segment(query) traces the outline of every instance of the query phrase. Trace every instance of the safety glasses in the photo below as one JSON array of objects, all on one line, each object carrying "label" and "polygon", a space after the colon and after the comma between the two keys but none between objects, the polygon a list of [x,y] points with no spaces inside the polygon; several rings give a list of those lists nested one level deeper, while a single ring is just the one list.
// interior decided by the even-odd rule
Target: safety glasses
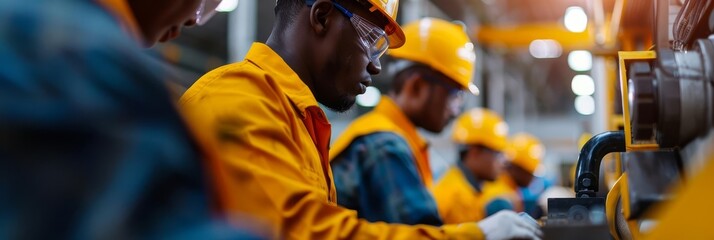
[{"label": "safety glasses", "polygon": [[436,73],[428,73],[422,72],[422,78],[431,84],[435,84],[440,86],[447,90],[448,94],[447,105],[448,103],[449,110],[458,115],[463,109],[466,92],[462,89],[447,82],[448,81],[446,77],[440,74]]},{"label": "safety glasses", "polygon": [[[491,154],[500,157],[505,157],[504,153],[500,151],[498,151],[484,145],[479,145],[479,146],[482,150],[483,151],[489,154]],[[501,160],[506,160],[505,158]]]},{"label": "safety glasses", "polygon": [[[378,67],[381,67],[379,59],[387,50],[389,47],[389,43],[388,36],[384,30],[360,16],[355,14],[354,14],[333,0],[334,6],[349,19],[360,37],[360,45],[366,53],[372,63]],[[315,1],[313,0],[307,0],[307,5],[311,7]]]},{"label": "safety glasses", "polygon": [[205,24],[209,19],[215,15],[217,11],[216,10],[217,8],[223,0],[202,0],[201,3],[196,11],[196,24],[200,26]]},{"label": "safety glasses", "polygon": [[[464,90],[453,84],[449,84],[447,78],[444,76],[435,72],[431,73],[427,73],[423,72],[421,74],[423,78],[432,84],[436,84],[444,88],[448,91],[448,95],[451,97],[458,97],[463,95],[464,94]],[[439,75],[441,76],[437,76],[437,74]],[[430,70],[433,71],[435,70]]]}]

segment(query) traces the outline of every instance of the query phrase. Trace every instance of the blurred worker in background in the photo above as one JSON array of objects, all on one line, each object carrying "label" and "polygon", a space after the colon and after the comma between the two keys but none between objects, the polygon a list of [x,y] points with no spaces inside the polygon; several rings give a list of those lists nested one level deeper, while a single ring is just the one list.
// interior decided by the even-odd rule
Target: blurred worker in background
[{"label": "blurred worker in background", "polygon": [[198,238],[237,237],[229,226],[213,222],[205,173],[202,167],[200,151],[179,114],[164,83],[170,76],[159,61],[149,57],[142,47],[174,38],[182,26],[205,22],[217,3],[210,0],[129,0],[19,0],[0,2],[0,122],[0,239],[42,239],[65,238],[88,239]]},{"label": "blurred worker in background", "polygon": [[432,189],[437,205],[445,223],[458,223],[482,220],[486,215],[486,206],[482,194],[482,186],[484,182],[493,181],[503,172],[505,158],[503,152],[507,144],[508,126],[497,113],[486,109],[477,108],[462,114],[456,121],[453,127],[452,138],[455,143],[459,145],[459,161],[450,169],[446,173]]},{"label": "blurred worker in background", "polygon": [[[416,128],[420,127],[430,132],[439,133],[461,109],[461,91],[477,92],[477,88],[471,84],[475,58],[474,48],[462,26],[438,19],[426,18],[405,26],[404,30],[407,41],[402,48],[391,50],[388,54],[397,60],[391,89],[388,95],[383,97],[373,111],[355,120],[336,141],[331,150],[331,162],[340,205],[357,211],[357,215],[371,221],[382,221],[394,223],[442,225],[443,223],[429,189],[433,181],[427,153],[427,143],[418,133]],[[537,229],[522,222],[514,213],[504,212],[497,221],[485,221],[478,224],[487,238],[535,237]],[[498,221],[500,226],[490,225]]]},{"label": "blurred worker in background", "polygon": [[460,111],[462,90],[469,90],[473,73],[475,56],[472,45],[462,26],[438,19],[426,18],[405,26],[405,34],[408,40],[402,48],[392,50],[387,54],[396,60],[392,86],[387,96],[383,96],[374,110],[352,122],[335,142],[331,150],[331,162],[340,205],[356,210],[360,216],[372,221],[382,221],[399,223],[441,225],[442,222],[433,199],[428,190],[433,181],[429,165],[427,141],[417,133],[417,126],[438,134]]},{"label": "blurred worker in background", "polygon": [[487,216],[504,209],[511,209],[519,212],[524,211],[523,199],[518,188],[524,188],[529,186],[541,164],[540,164],[545,153],[545,150],[539,139],[527,133],[518,133],[510,138],[508,148],[506,152],[508,161],[506,165],[506,171],[494,182],[484,184],[484,198],[486,202],[487,210]]},{"label": "blurred worker in background", "polygon": [[[219,144],[219,150],[224,158],[212,170],[222,181],[215,183],[222,202],[220,210],[225,213],[241,212],[252,215],[259,221],[275,227],[272,238],[303,239],[342,239],[349,238],[372,239],[439,239],[480,236],[480,229],[475,223],[440,227],[374,223],[358,218],[355,211],[337,206],[332,171],[328,163],[328,149],[331,126],[317,102],[337,111],[345,111],[354,104],[356,95],[363,93],[372,80],[370,76],[381,72],[379,57],[389,48],[397,48],[404,44],[405,38],[401,28],[395,21],[398,0],[277,0],[276,22],[266,44],[254,43],[244,61],[224,66],[206,74],[193,85],[182,98],[181,103],[188,108],[204,110],[211,126],[207,129]],[[533,226],[526,230],[518,236],[532,236],[537,229]]]}]

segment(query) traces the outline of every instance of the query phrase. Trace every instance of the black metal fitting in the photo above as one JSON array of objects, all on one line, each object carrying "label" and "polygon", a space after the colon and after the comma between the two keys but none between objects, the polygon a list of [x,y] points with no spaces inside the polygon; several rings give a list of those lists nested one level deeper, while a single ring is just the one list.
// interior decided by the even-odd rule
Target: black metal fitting
[{"label": "black metal fitting", "polygon": [[626,148],[625,135],[623,131],[612,131],[598,134],[591,138],[583,147],[580,153],[576,169],[575,180],[575,185],[574,189],[577,197],[580,198],[595,197],[595,192],[599,191],[599,171],[602,158],[609,153],[618,152],[625,152]]}]

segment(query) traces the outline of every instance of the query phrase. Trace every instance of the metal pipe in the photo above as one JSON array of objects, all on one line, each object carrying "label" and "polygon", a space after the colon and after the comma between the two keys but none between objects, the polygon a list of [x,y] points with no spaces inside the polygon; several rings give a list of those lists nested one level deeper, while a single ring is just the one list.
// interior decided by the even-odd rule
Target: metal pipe
[{"label": "metal pipe", "polygon": [[574,189],[577,197],[595,197],[595,192],[599,191],[599,171],[602,158],[606,155],[613,152],[625,152],[626,150],[625,135],[623,131],[612,131],[598,134],[592,137],[583,147],[580,153],[576,169],[575,180],[575,185]]},{"label": "metal pipe", "polygon": [[670,26],[669,21],[669,6],[670,0],[655,0],[654,3],[654,29],[654,33],[655,45],[657,49],[671,49],[669,41]]}]

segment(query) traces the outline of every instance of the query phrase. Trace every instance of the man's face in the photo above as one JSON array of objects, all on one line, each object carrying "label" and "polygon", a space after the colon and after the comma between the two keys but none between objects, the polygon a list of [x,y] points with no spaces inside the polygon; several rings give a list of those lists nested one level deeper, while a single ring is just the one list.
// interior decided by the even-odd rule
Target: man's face
[{"label": "man's face", "polygon": [[[371,85],[371,75],[377,75],[382,70],[369,60],[369,55],[361,44],[360,36],[349,19],[337,9],[333,7],[330,17],[332,24],[323,43],[315,47],[322,49],[316,58],[316,68],[313,81],[315,91],[314,92],[317,101],[336,111],[342,112],[348,110],[355,102],[357,95],[364,93],[367,87]],[[349,1],[337,1],[343,6],[354,14],[362,17],[377,26],[385,26],[388,21],[376,11],[371,13],[362,5]]]},{"label": "man's face", "polygon": [[421,107],[422,110],[420,127],[434,133],[440,133],[450,121],[454,119],[460,112],[463,92],[460,89],[455,83],[442,74],[435,71],[429,71],[426,73],[421,75],[422,78],[431,85],[429,94],[426,101],[423,102],[425,106]]},{"label": "man's face", "polygon": [[147,47],[152,46],[158,42],[166,42],[179,36],[182,26],[190,26],[195,24],[196,12],[202,0],[159,0],[155,1],[137,0],[128,0],[140,28],[144,40],[143,44]]},{"label": "man's face", "polygon": [[504,164],[505,160],[502,153],[482,146],[473,145],[468,148],[467,153],[465,157],[467,161],[473,162],[473,166],[472,170],[474,174],[477,178],[488,181],[494,181],[503,171],[505,166]]},{"label": "man's face", "polygon": [[515,165],[511,164],[509,164],[507,168],[508,172],[519,187],[528,187],[530,183],[534,177],[533,175],[524,169]]}]

